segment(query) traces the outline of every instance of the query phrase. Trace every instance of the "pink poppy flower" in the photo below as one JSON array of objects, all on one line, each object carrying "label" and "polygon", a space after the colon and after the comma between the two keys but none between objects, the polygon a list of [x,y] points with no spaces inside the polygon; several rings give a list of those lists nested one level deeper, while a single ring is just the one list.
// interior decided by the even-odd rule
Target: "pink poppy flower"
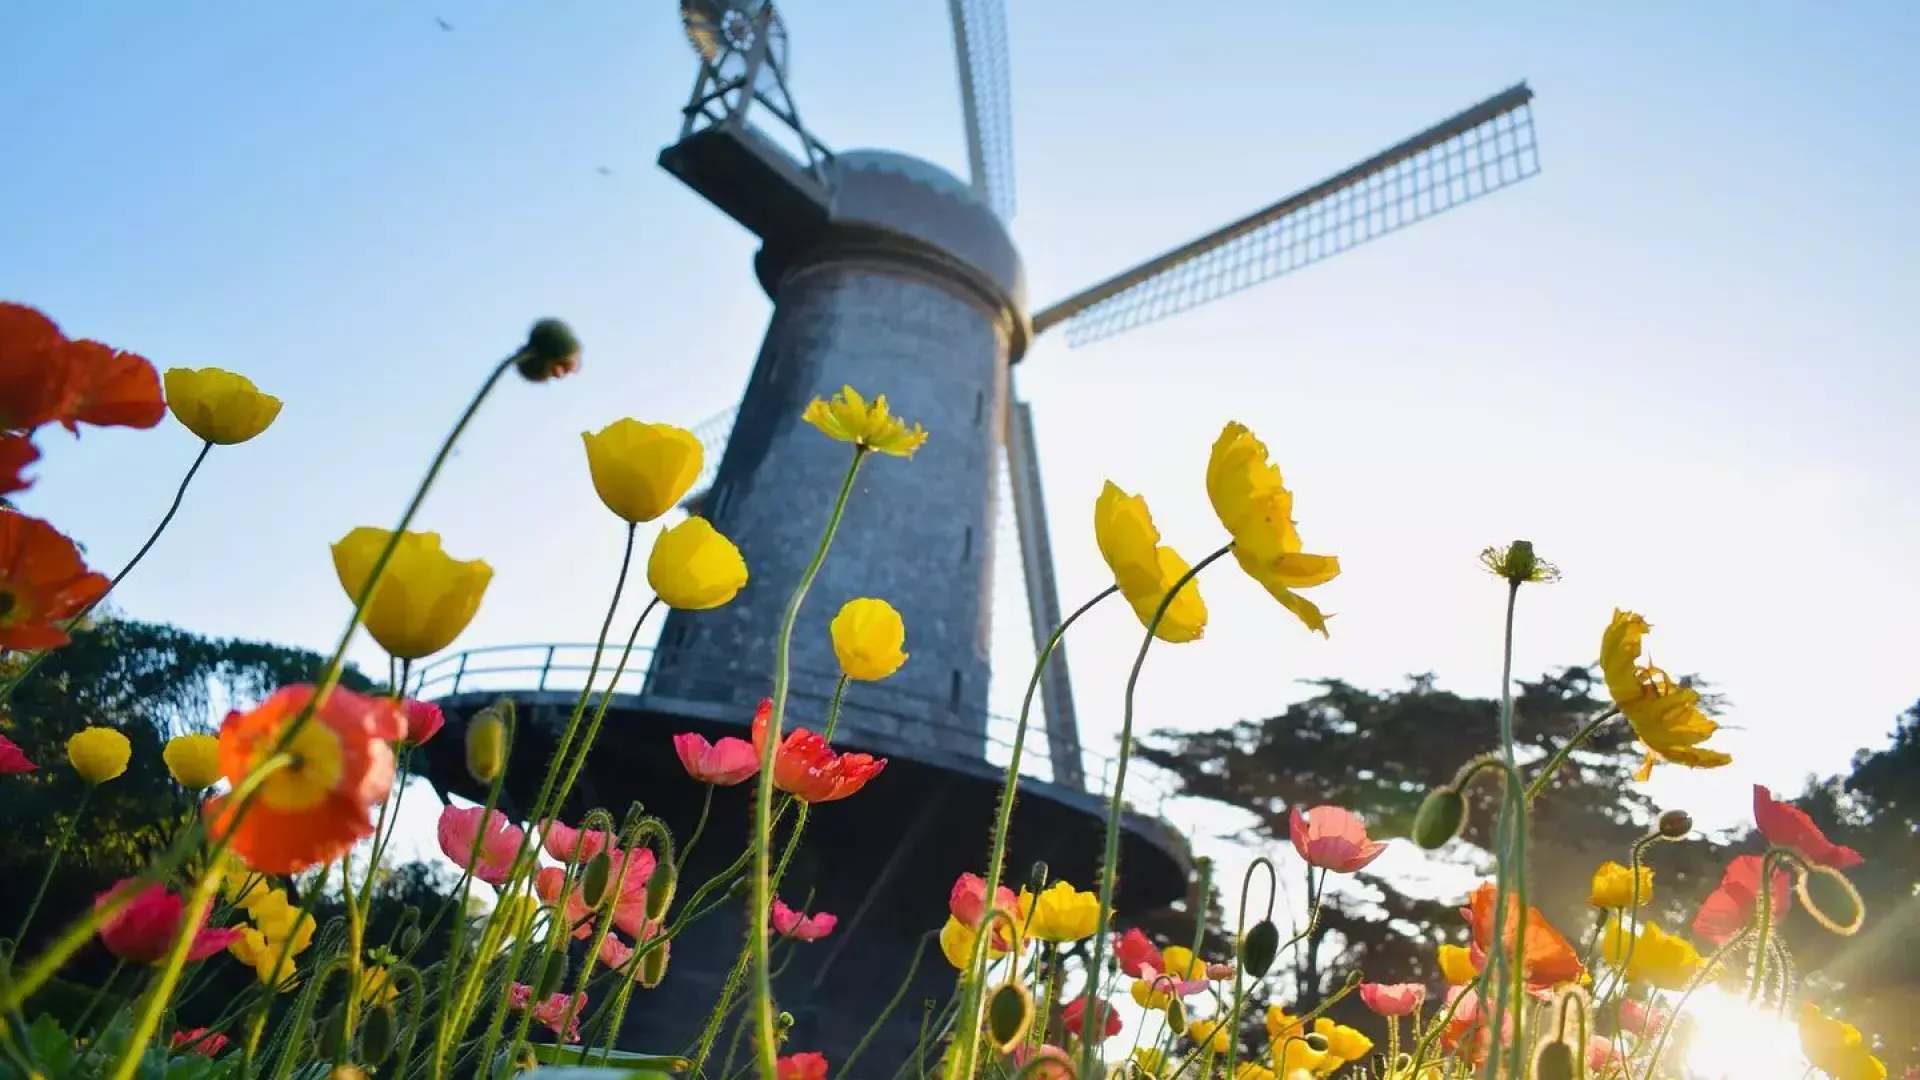
[{"label": "pink poppy flower", "polygon": [[826,1080],[828,1073],[828,1062],[824,1055],[817,1052],[802,1052],[778,1058],[776,1064],[776,1080]]},{"label": "pink poppy flower", "polygon": [[201,1027],[176,1031],[169,1040],[169,1047],[176,1052],[194,1053],[210,1058],[215,1057],[223,1051],[231,1040],[225,1035]]},{"label": "pink poppy flower", "polygon": [[1210,982],[1206,979],[1185,979],[1168,972],[1160,971],[1149,963],[1142,963],[1140,967],[1139,979],[1146,983],[1151,993],[1158,994],[1170,994],[1183,998],[1192,996],[1206,989]]},{"label": "pink poppy flower", "polygon": [[696,733],[681,733],[673,737],[676,752],[689,775],[697,781],[718,786],[736,785],[756,775],[759,769],[759,759],[751,742],[733,737],[723,737],[712,743]]},{"label": "pink poppy flower", "polygon": [[1643,1037],[1656,1036],[1666,1027],[1670,1017],[1664,1010],[1652,1009],[1642,1002],[1631,999],[1623,999],[1620,1004],[1620,1026],[1626,1031]]},{"label": "pink poppy flower", "polygon": [[771,919],[774,930],[785,937],[804,942],[816,941],[830,933],[837,924],[837,916],[823,912],[807,915],[797,912],[776,897],[772,902]]},{"label": "pink poppy flower", "polygon": [[638,940],[645,940],[650,924],[646,918],[647,884],[657,868],[657,857],[650,849],[642,847],[624,852],[615,852],[611,858],[613,870],[609,886],[615,897],[612,920],[616,927]]},{"label": "pink poppy flower", "polygon": [[[1716,945],[1723,944],[1755,918],[1760,889],[1760,874],[1764,857],[1759,855],[1744,855],[1734,858],[1724,873],[1720,885],[1704,901],[1692,925],[1696,937]],[[1790,905],[1790,885],[1787,873],[1776,868],[1772,874],[1770,920],[1777,927]]]},{"label": "pink poppy flower", "polygon": [[406,730],[401,742],[417,746],[423,744],[439,732],[445,723],[444,713],[438,705],[408,698],[403,700],[402,707],[406,725]]},{"label": "pink poppy flower", "polygon": [[[986,884],[981,876],[964,872],[956,881],[950,893],[949,908],[952,915],[963,924],[977,929],[987,917]],[[1008,886],[1002,885],[997,888],[995,908],[1011,916],[1017,914],[1018,908],[1017,896]],[[996,936],[1005,936],[1004,926],[996,929]]]},{"label": "pink poppy flower", "polygon": [[0,775],[15,774],[33,771],[37,768],[18,746],[3,735],[0,735]]},{"label": "pink poppy flower", "polygon": [[[146,964],[160,963],[169,954],[186,916],[186,904],[180,897],[156,882],[142,890],[132,902],[107,919],[98,930],[99,937],[109,952],[124,961]],[[243,936],[240,930],[226,928],[207,928],[202,925],[206,914],[204,910],[194,919],[195,935],[187,951],[187,960],[199,961],[223,950]],[[136,883],[128,878],[96,897],[95,907],[99,906]]]},{"label": "pink poppy flower", "polygon": [[1121,970],[1125,974],[1135,978],[1143,978],[1144,972],[1150,968],[1157,971],[1166,965],[1161,953],[1139,929],[1134,928],[1117,937],[1115,944],[1115,954]]},{"label": "pink poppy flower", "polygon": [[1208,964],[1206,971],[1208,978],[1216,982],[1232,980],[1236,975],[1236,967],[1230,963],[1216,963]]},{"label": "pink poppy flower", "polygon": [[1426,989],[1424,985],[1416,983],[1388,984],[1378,984],[1362,982],[1359,987],[1359,994],[1366,1007],[1380,1016],[1403,1016],[1411,1014],[1424,1000]]},{"label": "pink poppy flower", "polygon": [[1304,817],[1296,807],[1291,811],[1289,823],[1292,843],[1301,858],[1313,866],[1336,872],[1351,873],[1366,867],[1386,849],[1386,843],[1369,840],[1363,823],[1357,815],[1336,806],[1320,806],[1314,808]]},{"label": "pink poppy flower", "polygon": [[[441,811],[437,827],[438,840],[442,852],[457,865],[472,872],[475,878],[488,884],[501,885],[507,882],[524,838],[524,832],[499,811],[476,807],[462,809],[449,805]],[[475,858],[476,841],[480,847]]]},{"label": "pink poppy flower", "polygon": [[570,935],[581,940],[592,934],[591,910],[580,895],[580,890],[567,882],[565,871],[557,866],[540,869],[535,877],[535,891],[542,901],[557,908],[562,912],[561,916],[571,928]]},{"label": "pink poppy flower", "polygon": [[1620,1067],[1622,1060],[1612,1041],[1604,1036],[1596,1034],[1590,1036],[1586,1051],[1586,1067],[1589,1073],[1596,1075],[1612,1071]]},{"label": "pink poppy flower", "polygon": [[[1098,1027],[1093,1036],[1095,1040],[1102,1042],[1122,1031],[1122,1021],[1111,1004],[1104,1000],[1097,1000],[1092,1010]],[[1082,996],[1076,996],[1063,1007],[1061,1021],[1068,1032],[1077,1036],[1082,1034],[1087,1015],[1086,999]]]},{"label": "pink poppy flower", "polygon": [[[580,1037],[580,1022],[587,1009],[587,995],[584,991],[572,997],[557,992],[532,1006],[531,1014],[534,1020],[570,1042],[577,1042]],[[525,984],[516,983],[510,988],[509,1007],[517,1011],[527,1009],[532,1000],[533,989]],[[573,1014],[565,1032],[560,1027],[566,1019],[570,1007]]]},{"label": "pink poppy flower", "polygon": [[[1015,1047],[1011,1056],[1021,1080],[1073,1080],[1075,1074],[1072,1059],[1064,1049],[1051,1044],[1044,1044],[1036,1049],[1023,1045]],[[1036,1059],[1041,1062],[1029,1070],[1025,1067]]]},{"label": "pink poppy flower", "polygon": [[615,935],[610,933],[602,940],[597,956],[598,963],[610,969],[618,970],[624,967],[632,958],[635,950]]},{"label": "pink poppy flower", "polygon": [[1753,809],[1757,827],[1770,846],[1794,849],[1812,863],[1838,870],[1847,870],[1862,864],[1865,860],[1857,850],[1833,843],[1805,812],[1790,803],[1774,799],[1767,787],[1756,784],[1753,791]]},{"label": "pink poppy flower", "polygon": [[612,840],[604,830],[578,830],[557,821],[542,822],[541,828],[543,845],[548,854],[562,862],[573,862],[578,851],[578,861],[583,864],[608,847]]}]

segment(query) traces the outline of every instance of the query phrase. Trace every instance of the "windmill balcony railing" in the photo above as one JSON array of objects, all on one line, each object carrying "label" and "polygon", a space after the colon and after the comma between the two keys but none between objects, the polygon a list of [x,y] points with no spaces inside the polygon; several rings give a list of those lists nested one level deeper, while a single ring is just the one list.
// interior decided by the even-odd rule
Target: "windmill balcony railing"
[{"label": "windmill balcony railing", "polygon": [[[415,670],[408,690],[413,697],[429,701],[466,693],[579,692],[594,666],[594,643],[554,642],[479,647],[439,657]],[[605,693],[655,699],[636,703],[670,712],[672,699],[738,704],[743,722],[771,685],[771,672],[675,650],[638,646],[615,681],[612,676],[620,654],[611,648],[602,656],[589,708]],[[947,702],[891,688],[882,683],[857,683],[849,688],[842,716],[890,721],[911,735],[904,741],[981,746],[983,731],[980,715],[963,716]],[[802,722],[818,725],[827,709],[835,674],[794,670],[789,701]],[[1135,764],[1129,768],[1125,801],[1132,810],[1160,816],[1174,791],[1155,771]],[[1057,782],[1041,717],[1035,710],[1022,753],[1022,775],[1050,783]],[[984,716],[984,755],[989,763],[1003,767],[1010,760],[1017,719],[989,712]],[[1112,757],[1081,750],[1088,794],[1107,797],[1118,765]],[[647,685],[656,658],[669,660],[670,685]]]}]

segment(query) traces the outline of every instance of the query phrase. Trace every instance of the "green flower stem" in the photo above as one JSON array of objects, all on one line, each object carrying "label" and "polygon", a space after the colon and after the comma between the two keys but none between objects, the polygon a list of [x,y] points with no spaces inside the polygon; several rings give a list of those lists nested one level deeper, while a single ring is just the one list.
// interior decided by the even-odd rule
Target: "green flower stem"
[{"label": "green flower stem", "polygon": [[[28,929],[62,860],[63,855],[88,807],[97,785],[89,782],[83,790],[81,798],[73,814],[67,821],[56,838],[49,860],[32,900],[20,925],[14,936],[15,948],[25,944]],[[12,965],[10,956],[6,964]]]},{"label": "green flower stem", "polygon": [[[1113,785],[1110,793],[1099,894],[1099,924],[1104,932],[1094,935],[1087,969],[1089,973],[1083,1008],[1092,1017],[1098,986],[1097,973],[1102,970],[1107,935],[1104,929],[1112,920],[1114,895],[1118,872],[1121,821],[1124,812],[1123,789],[1131,754],[1135,694],[1139,677],[1158,625],[1178,593],[1205,568],[1231,551],[1232,544],[1217,549],[1198,562],[1179,578],[1161,599],[1146,630],[1125,684],[1123,719]],[[1082,1064],[1077,1075],[1094,1077],[1097,1042],[1086,1039],[1082,1049]]]},{"label": "green flower stem", "polygon": [[1618,709],[1610,709],[1601,713],[1582,727],[1544,763],[1535,779],[1526,788],[1526,798],[1529,805],[1543,793],[1553,777],[1574,751],[1582,745],[1606,722],[1620,715]]},{"label": "green flower stem", "polygon": [[1761,863],[1756,902],[1756,927],[1757,941],[1748,997],[1749,1002],[1760,999],[1763,993],[1772,928],[1772,900],[1771,877],[1776,862],[1798,863],[1798,857],[1788,849],[1775,847],[1765,852]]},{"label": "green flower stem", "polygon": [[[1498,869],[1492,931],[1483,983],[1498,979],[1494,992],[1494,1007],[1490,1016],[1491,1032],[1503,1032],[1508,1000],[1514,981],[1512,959],[1505,945],[1509,894],[1517,880],[1520,903],[1515,938],[1523,953],[1526,914],[1523,851],[1525,794],[1518,781],[1513,732],[1512,665],[1515,616],[1520,582],[1510,582],[1504,620],[1499,731],[1506,783],[1496,832]],[[1489,1053],[1485,1068],[1485,1080],[1494,1080],[1500,1068],[1499,1053]]]},{"label": "green flower stem", "polygon": [[646,605],[634,623],[611,678],[576,749],[574,757],[554,796],[551,811],[556,815],[574,786],[600,731],[609,708],[619,679],[622,675],[634,649],[638,635],[647,618],[662,602],[656,595]]},{"label": "green flower stem", "polygon": [[856,476],[868,452],[864,446],[856,446],[818,547],[788,603],[776,642],[771,713],[761,758],[761,771],[757,787],[752,848],[756,856],[753,878],[753,909],[748,918],[749,943],[752,953],[757,1040],[756,1052],[762,1080],[777,1080],[777,1051],[768,941],[772,885],[771,821],[775,751],[781,740],[790,679],[791,641],[801,606],[826,557],[846,507]]},{"label": "green flower stem", "polygon": [[826,721],[822,735],[823,739],[830,741],[837,727],[846,690],[851,677],[843,673],[837,679],[831,699]]},{"label": "green flower stem", "polygon": [[692,849],[702,836],[708,821],[716,785],[704,784],[702,807],[694,827],[687,842],[679,851],[679,856],[673,867],[676,873],[676,879],[687,864]]},{"label": "green flower stem", "polygon": [[[1051,634],[1037,657],[1025,690],[1000,795],[997,802],[995,823],[986,870],[985,895],[990,898],[996,896],[1001,883],[1012,810],[1017,795],[1025,740],[1029,729],[1031,708],[1052,653],[1072,625],[1103,600],[1119,592],[1118,585],[1112,585],[1103,590],[1069,614]],[[951,1076],[971,1078],[973,1072],[986,1000],[973,974],[983,970],[991,934],[977,933],[960,1007],[966,1033]]]},{"label": "green flower stem", "polygon": [[1737,947],[1742,946],[1753,933],[1753,928],[1743,928],[1709,956],[1684,987],[1678,1000],[1668,1012],[1668,1021],[1662,1026],[1652,1054],[1648,1059],[1643,1076],[1649,1078],[1659,1075],[1656,1070],[1673,1030],[1683,1024],[1685,1007],[1692,994],[1718,974],[1721,960]]}]

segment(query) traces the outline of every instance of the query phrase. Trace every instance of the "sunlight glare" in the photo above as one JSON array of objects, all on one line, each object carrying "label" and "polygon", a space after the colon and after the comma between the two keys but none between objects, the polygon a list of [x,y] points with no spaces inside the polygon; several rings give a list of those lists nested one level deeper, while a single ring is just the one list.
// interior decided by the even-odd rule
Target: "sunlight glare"
[{"label": "sunlight glare", "polygon": [[1709,986],[1693,994],[1683,1014],[1691,1021],[1692,1033],[1686,1061],[1689,1072],[1696,1076],[1716,1080],[1801,1080],[1808,1067],[1800,1047],[1797,1028],[1791,1020],[1747,1002],[1743,996]]}]

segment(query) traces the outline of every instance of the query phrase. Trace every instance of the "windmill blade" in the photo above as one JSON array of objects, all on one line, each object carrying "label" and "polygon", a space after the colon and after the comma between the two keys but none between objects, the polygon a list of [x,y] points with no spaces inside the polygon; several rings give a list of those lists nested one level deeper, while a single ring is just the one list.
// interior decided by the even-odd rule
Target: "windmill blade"
[{"label": "windmill blade", "polygon": [[1015,211],[1010,84],[1004,0],[949,0],[957,53],[972,187],[1003,222],[1010,221]]},{"label": "windmill blade", "polygon": [[[1056,581],[1036,452],[1031,410],[1028,403],[1015,397],[1011,399],[1005,441],[1023,575],[1036,654],[1044,651],[1063,619]],[[1041,700],[1046,720],[1049,754],[1055,783],[1085,791],[1086,780],[1063,640],[1055,645],[1042,672]]]},{"label": "windmill blade", "polygon": [[1538,174],[1539,166],[1530,107],[1533,92],[1522,82],[1324,181],[1043,310],[1032,319],[1035,334],[1067,321],[1069,344],[1077,347],[1173,315],[1279,276]]}]

